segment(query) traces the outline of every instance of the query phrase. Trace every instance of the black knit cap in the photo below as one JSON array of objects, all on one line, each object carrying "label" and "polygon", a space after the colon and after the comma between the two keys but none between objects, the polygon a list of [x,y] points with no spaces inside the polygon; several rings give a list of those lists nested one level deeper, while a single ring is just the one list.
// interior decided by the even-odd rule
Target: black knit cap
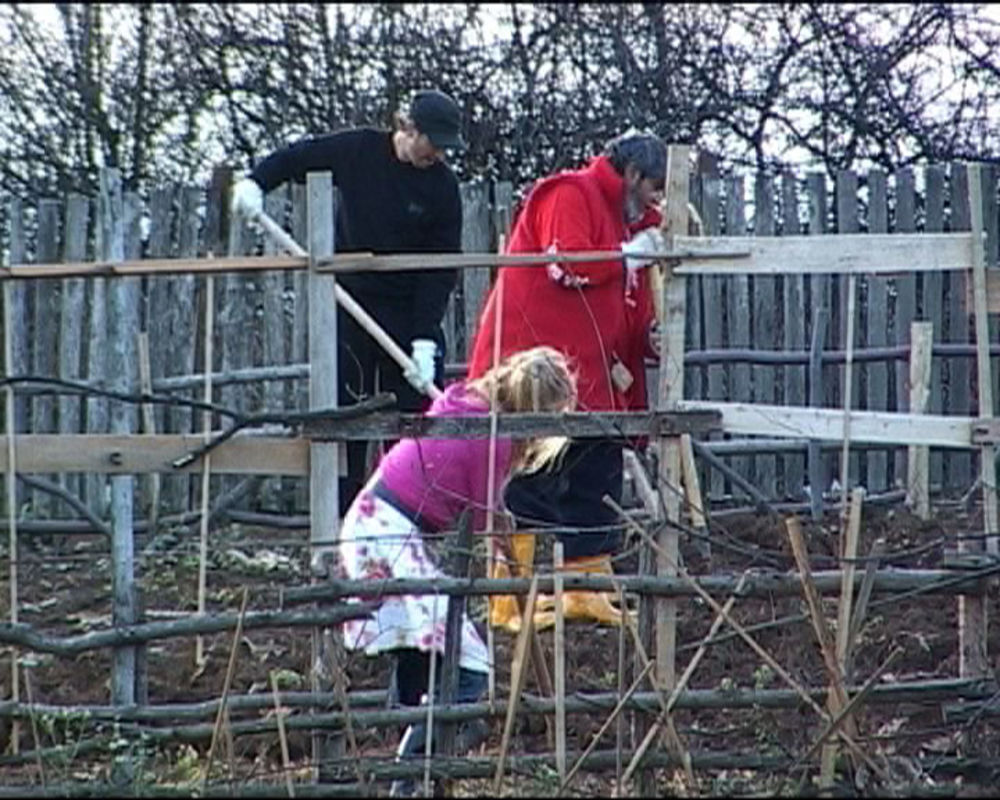
[{"label": "black knit cap", "polygon": [[438,90],[422,90],[415,93],[410,108],[410,117],[418,130],[427,135],[433,145],[439,149],[464,149],[465,143],[461,134],[461,110],[452,97]]},{"label": "black knit cap", "polygon": [[623,174],[627,165],[632,164],[644,178],[660,181],[665,180],[667,149],[662,139],[654,134],[637,130],[633,128],[607,142],[603,151],[618,173]]}]

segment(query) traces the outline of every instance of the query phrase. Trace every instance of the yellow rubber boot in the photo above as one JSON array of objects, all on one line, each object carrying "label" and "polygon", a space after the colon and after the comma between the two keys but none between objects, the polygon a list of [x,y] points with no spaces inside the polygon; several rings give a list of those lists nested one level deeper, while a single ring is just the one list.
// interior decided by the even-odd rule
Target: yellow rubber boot
[{"label": "yellow rubber boot", "polygon": [[[520,631],[522,619],[517,598],[512,595],[491,595],[489,599],[489,623],[492,628],[501,628],[515,634]],[[519,577],[530,577],[533,573],[535,546],[535,535],[514,533],[509,537],[515,563],[515,569]],[[499,555],[494,562],[494,567],[489,577],[503,578],[511,576],[510,565]],[[535,612],[534,619],[534,626],[543,628],[554,624],[554,613]]]},{"label": "yellow rubber boot", "polygon": [[[563,600],[563,612],[566,619],[591,619],[601,624],[614,625],[621,625],[623,621],[622,611],[612,601],[613,595],[608,592],[578,591],[564,591]],[[566,560],[562,571],[592,574],[614,575],[609,554],[594,556],[590,556]],[[633,614],[626,609],[625,613]]]}]

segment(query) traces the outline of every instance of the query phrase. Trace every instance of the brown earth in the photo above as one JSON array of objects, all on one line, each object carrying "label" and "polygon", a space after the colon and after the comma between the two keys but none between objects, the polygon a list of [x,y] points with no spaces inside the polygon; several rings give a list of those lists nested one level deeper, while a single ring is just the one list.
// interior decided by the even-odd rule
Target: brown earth
[{"label": "brown earth", "polygon": [[[110,559],[106,540],[94,535],[29,539],[20,552],[20,621],[53,635],[67,636],[108,626],[110,617]],[[872,606],[856,649],[854,678],[860,685],[897,645],[904,651],[882,681],[951,678],[958,676],[957,599],[941,595],[921,595]],[[208,610],[236,612],[247,585],[250,610],[278,608],[281,589],[306,582],[304,533],[228,526],[213,533],[208,584]],[[906,760],[938,755],[997,759],[1000,744],[996,728],[987,716],[966,727],[944,723],[940,703],[867,706],[857,715],[865,750],[894,756],[905,768]],[[674,719],[682,740],[691,751],[800,755],[820,733],[819,719],[805,707],[789,710],[678,711]],[[955,503],[925,522],[900,509],[865,508],[859,552],[866,555],[877,537],[885,540],[886,562],[898,567],[934,567],[959,533],[981,531],[979,514]],[[147,647],[150,704],[211,700],[222,695],[232,634],[205,636],[206,670],[196,671],[194,638],[159,640]],[[196,610],[197,534],[186,530],[139,542],[141,583],[151,620]],[[237,652],[231,693],[267,692],[269,671],[283,669],[283,688],[306,688],[311,638],[306,629],[247,631]],[[747,514],[713,521],[714,572],[734,573],[772,563],[784,571],[794,565],[781,517]],[[110,653],[92,652],[73,657],[30,654],[30,695],[35,702],[53,704],[104,704],[109,701]],[[570,624],[567,634],[567,692],[616,691],[619,630]],[[781,680],[740,640],[733,637],[712,647],[690,681],[691,688],[785,688]],[[754,636],[797,681],[806,686],[825,686],[825,672],[813,629],[806,621],[760,629]],[[244,781],[274,783],[276,793],[284,793],[279,742],[273,734],[236,737],[232,763]],[[782,793],[811,790],[780,772],[721,770],[699,771],[699,794],[728,795],[770,790]],[[143,767],[149,783],[182,781],[196,777],[209,747],[207,742],[149,747]],[[46,783],[108,779],[108,756],[79,754],[46,763]],[[711,625],[712,611],[699,601],[682,600],[678,613],[679,671]],[[803,598],[741,599],[733,614],[743,624],[775,620],[807,610]],[[40,721],[20,729],[21,750],[31,749],[36,735],[44,746],[79,742],[94,732],[81,733],[81,723]],[[830,517],[821,525],[802,520],[814,568],[833,568],[840,524]],[[391,668],[389,659],[350,655],[347,668],[352,690],[385,688]],[[568,750],[582,751],[605,718],[603,713],[568,717]],[[541,720],[521,721],[511,753],[547,752]],[[928,792],[975,793],[976,780],[909,776],[899,783],[925,787]],[[390,756],[400,731],[357,730],[361,754]],[[510,795],[554,794],[552,771],[507,782]],[[9,786],[39,783],[38,765],[32,762],[0,767],[0,783]],[[582,774],[573,782],[572,794],[609,796],[614,778]],[[293,731],[288,740],[298,779],[308,780],[309,737]],[[496,635],[502,666],[497,677],[499,695],[508,693],[511,636]],[[677,775],[663,769],[657,772],[661,794],[685,793]],[[251,557],[266,550],[280,557],[267,568],[226,553],[233,549]],[[10,649],[0,657],[0,693],[10,698]],[[496,719],[481,755],[498,753],[502,720]],[[490,793],[485,781],[464,781],[455,788],[458,794]],[[618,572],[636,572],[635,549],[619,560]],[[3,719],[3,751],[10,754],[10,721]],[[484,619],[484,601],[472,599],[473,618]],[[835,620],[837,599],[824,600],[827,619]],[[695,552],[683,544],[692,572],[699,572]],[[992,625],[990,653],[1000,652],[996,624]],[[601,748],[614,748],[614,728],[602,739]],[[859,793],[886,792],[872,782]],[[3,575],[3,598],[9,597],[8,578]],[[21,698],[27,701],[29,686],[22,681]],[[544,634],[544,646],[551,651],[552,635]],[[996,590],[989,601],[995,619]]]}]

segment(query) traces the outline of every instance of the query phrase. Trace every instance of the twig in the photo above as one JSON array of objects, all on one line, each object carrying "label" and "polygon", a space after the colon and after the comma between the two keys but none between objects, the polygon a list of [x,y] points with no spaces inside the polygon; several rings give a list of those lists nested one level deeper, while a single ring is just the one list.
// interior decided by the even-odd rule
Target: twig
[{"label": "twig", "polygon": [[102,520],[84,503],[72,493],[55,483],[35,475],[21,474],[16,474],[16,478],[20,480],[27,486],[52,495],[62,500],[75,511],[82,516],[96,528],[98,532],[110,538],[111,534],[110,526]]},{"label": "twig", "polygon": [[209,777],[217,741],[227,709],[227,701],[236,662],[236,658],[242,636],[243,620],[247,603],[249,586],[244,586],[242,601],[236,628],[234,635],[218,713],[214,727],[211,741],[201,782],[201,789],[203,793]]},{"label": "twig", "polygon": [[499,796],[505,764],[524,681],[529,653],[529,645],[534,629],[533,619],[538,591],[538,581],[536,575],[532,580],[527,600],[522,611],[522,624],[517,640],[512,664],[511,693],[506,715],[500,748],[493,780],[493,794]]},{"label": "twig", "polygon": [[291,773],[291,764],[287,736],[284,724],[284,715],[288,712],[281,707],[275,670],[270,670],[269,677],[274,703],[276,721],[278,729],[282,760],[282,766],[284,773],[287,793],[290,798],[295,798],[294,786]]},{"label": "twig", "polygon": [[36,716],[34,709],[34,699],[30,673],[28,666],[21,665],[24,672],[25,686],[28,701],[32,733],[35,748],[36,760],[41,782],[44,788],[47,784],[46,776],[41,753],[41,745]]},{"label": "twig", "polygon": [[[698,584],[681,565],[676,565],[678,575],[694,589],[697,594],[714,610],[722,615],[726,621],[743,640],[765,661],[785,683],[789,685],[804,702],[824,720],[829,720],[829,715],[816,703],[805,689],[760,645],[748,634],[742,625],[725,612],[721,605]],[[861,757],[875,773],[888,782],[889,775],[867,755],[850,736],[840,729],[837,734],[843,739],[850,749]],[[642,527],[629,518],[628,524],[656,551],[666,559],[670,557],[663,550]]]}]

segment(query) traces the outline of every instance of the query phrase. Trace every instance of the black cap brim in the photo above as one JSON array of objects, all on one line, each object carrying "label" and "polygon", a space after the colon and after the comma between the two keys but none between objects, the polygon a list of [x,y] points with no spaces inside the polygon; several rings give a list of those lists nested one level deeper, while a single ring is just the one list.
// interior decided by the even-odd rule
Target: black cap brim
[{"label": "black cap brim", "polygon": [[466,144],[460,133],[439,131],[441,132],[425,132],[428,138],[435,148],[443,150],[447,149],[460,151],[466,149]]}]

